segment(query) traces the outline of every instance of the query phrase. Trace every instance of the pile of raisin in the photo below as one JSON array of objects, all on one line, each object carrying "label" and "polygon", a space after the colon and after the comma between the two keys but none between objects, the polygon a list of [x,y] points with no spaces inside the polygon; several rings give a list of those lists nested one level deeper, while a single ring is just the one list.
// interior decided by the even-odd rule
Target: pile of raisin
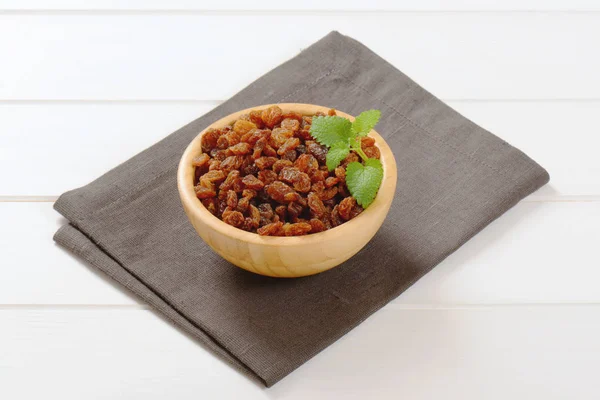
[{"label": "pile of raisin", "polygon": [[[314,141],[309,132],[313,116],[304,116],[295,112],[283,112],[277,105],[263,110],[254,110],[242,116],[231,125],[220,129],[210,129],[203,135],[201,143],[203,153],[194,159],[196,195],[210,212],[232,226],[262,235],[277,236],[294,236],[320,232],[337,226],[359,215],[363,210],[350,195],[345,183],[346,165],[360,158],[352,151],[335,171],[329,172],[326,166],[327,148]],[[365,137],[361,139],[363,151],[371,158],[379,158],[379,151],[373,138]],[[335,115],[333,108],[328,114]],[[315,116],[326,114],[316,112]]]}]

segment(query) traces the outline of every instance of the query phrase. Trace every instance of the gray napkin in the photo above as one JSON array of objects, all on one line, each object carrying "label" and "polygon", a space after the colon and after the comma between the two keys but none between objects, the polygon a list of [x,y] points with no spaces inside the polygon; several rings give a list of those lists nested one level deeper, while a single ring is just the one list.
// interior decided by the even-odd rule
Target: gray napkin
[{"label": "gray napkin", "polygon": [[[55,240],[127,288],[238,369],[270,387],[397,296],[501,214],[550,180],[546,171],[520,151],[460,115],[360,43],[334,31],[292,59],[268,73],[223,104],[84,187],[62,194],[54,207],[70,221],[56,233]],[[255,275],[233,266],[212,252],[197,235],[182,210],[176,185],[176,166],[185,147],[206,125],[241,108],[280,102],[312,103],[332,107],[354,115],[375,107],[383,112],[377,131],[389,142],[398,163],[398,182],[394,203],[382,228],[366,247],[346,263],[323,274],[299,279],[277,279]]]}]

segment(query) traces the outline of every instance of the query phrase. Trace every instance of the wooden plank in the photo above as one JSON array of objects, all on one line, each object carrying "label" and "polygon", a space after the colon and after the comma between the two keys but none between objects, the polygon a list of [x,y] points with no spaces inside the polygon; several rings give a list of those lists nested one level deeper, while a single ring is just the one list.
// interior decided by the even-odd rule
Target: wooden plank
[{"label": "wooden plank", "polygon": [[[593,13],[432,13],[398,14],[381,12],[367,14],[252,14],[216,15],[161,13],[114,15],[110,14],[50,15],[0,14],[0,53],[9,55],[0,66],[0,100],[81,99],[89,100],[150,99],[216,100],[227,98],[275,66],[288,59],[332,30],[338,30],[361,41],[435,94],[446,99],[548,99],[597,98],[600,91],[600,80],[596,72],[600,67],[600,59],[595,38],[600,36],[600,15]],[[253,38],[261,38],[247,44],[242,41],[250,31]]]},{"label": "wooden plank", "polygon": [[267,390],[249,381],[149,311],[86,309],[60,310],[0,310],[0,388],[4,398],[104,399],[108,398],[151,399],[175,398],[180,399],[214,398],[225,399],[333,399],[397,399],[399,394],[413,400],[438,398],[503,400],[508,398],[565,399],[594,398],[600,389],[596,375],[600,366],[598,338],[600,334],[599,305],[589,306],[558,306],[420,310],[383,309],[272,388]]},{"label": "wooden plank", "polygon": [[[38,102],[30,104],[16,103],[0,103],[0,131],[3,135],[0,150],[0,169],[2,177],[0,196],[56,196],[67,190],[84,185],[217,105],[209,102],[103,103],[57,103]],[[552,183],[533,195],[529,200],[558,199],[568,196],[600,196],[600,160],[595,153],[600,144],[600,123],[596,117],[600,112],[600,102],[450,102],[450,105],[469,118],[524,151],[549,170]],[[19,171],[18,175],[9,171]]]},{"label": "wooden plank", "polygon": [[301,2],[284,2],[273,0],[268,0],[252,3],[250,8],[247,1],[241,0],[224,0],[209,3],[190,0],[128,0],[124,1],[108,0],[88,0],[84,2],[76,0],[0,0],[0,10],[115,10],[219,10],[223,11],[244,10],[264,11],[277,10],[379,10],[402,11],[463,11],[480,10],[489,11],[522,10],[544,10],[548,11],[567,10],[600,10],[598,3],[593,0],[503,0],[454,0],[450,1],[434,0],[379,0],[367,2],[359,0],[332,0],[325,2],[318,0],[305,0]]},{"label": "wooden plank", "polygon": [[[393,302],[401,306],[442,306],[460,304],[582,303],[600,302],[600,292],[597,287],[600,276],[595,249],[599,240],[600,202],[578,203],[521,203],[489,226]],[[52,242],[51,237],[56,229],[64,222],[51,207],[51,203],[0,203],[0,219],[7,228],[0,230],[4,268],[0,268],[0,304],[92,304],[132,306],[139,303],[122,292],[120,288]]]},{"label": "wooden plank", "polygon": [[55,231],[67,221],[52,209],[52,203],[0,203],[0,220],[2,224],[0,231],[1,264],[0,273],[0,304],[114,304],[134,306],[140,304],[131,296],[114,284],[110,279],[55,244],[52,239]]}]

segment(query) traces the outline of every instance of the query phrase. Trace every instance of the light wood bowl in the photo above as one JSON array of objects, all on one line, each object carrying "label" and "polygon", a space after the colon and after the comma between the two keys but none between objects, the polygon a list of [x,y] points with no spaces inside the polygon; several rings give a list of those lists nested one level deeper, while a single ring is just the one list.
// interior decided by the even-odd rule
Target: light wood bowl
[{"label": "light wood bowl", "polygon": [[[384,178],[376,198],[368,208],[355,218],[335,228],[319,233],[295,237],[278,237],[262,236],[236,228],[225,223],[210,213],[197,198],[193,187],[194,173],[192,159],[201,153],[201,136],[210,128],[219,128],[229,125],[243,114],[253,110],[266,108],[271,105],[262,105],[233,113],[211,124],[192,141],[183,154],[178,169],[178,188],[184,209],[199,236],[216,252],[224,258],[237,266],[254,273],[275,277],[300,277],[316,274],[337,266],[350,258],[365,246],[375,234],[382,224],[390,208],[395,191],[397,176],[395,159],[389,147],[380,135],[372,129],[369,135],[374,138],[381,153],[381,160],[384,167]],[[306,115],[313,115],[318,111],[326,113],[330,108],[308,104],[288,103],[277,105],[285,111],[294,111]],[[353,117],[337,110],[338,115],[353,121]]]}]

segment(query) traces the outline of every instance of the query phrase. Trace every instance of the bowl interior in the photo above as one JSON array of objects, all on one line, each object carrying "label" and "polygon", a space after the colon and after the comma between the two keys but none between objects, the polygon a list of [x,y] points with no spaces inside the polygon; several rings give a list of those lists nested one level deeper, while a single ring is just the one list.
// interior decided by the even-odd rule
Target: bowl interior
[{"label": "bowl interior", "polygon": [[[194,138],[183,154],[178,169],[178,187],[182,201],[190,217],[202,220],[208,227],[226,235],[245,242],[271,246],[290,246],[300,243],[306,244],[311,242],[318,243],[334,235],[341,236],[347,231],[360,228],[360,223],[378,213],[388,211],[394,195],[397,176],[395,160],[390,148],[384,140],[376,131],[372,130],[368,135],[374,138],[381,154],[380,158],[384,169],[384,177],[376,198],[369,207],[356,217],[334,228],[322,232],[300,236],[281,237],[277,236],[263,236],[236,228],[227,224],[208,211],[196,196],[193,185],[195,169],[192,165],[192,159],[202,153],[201,146],[202,135],[210,128],[220,128],[231,124],[242,115],[254,110],[262,110],[273,105],[261,105],[242,110],[224,117],[208,126]],[[291,103],[275,104],[285,111],[293,111],[305,115],[313,115],[318,111],[326,113],[330,108],[311,104]],[[354,117],[336,109],[336,114],[353,121]]]}]

